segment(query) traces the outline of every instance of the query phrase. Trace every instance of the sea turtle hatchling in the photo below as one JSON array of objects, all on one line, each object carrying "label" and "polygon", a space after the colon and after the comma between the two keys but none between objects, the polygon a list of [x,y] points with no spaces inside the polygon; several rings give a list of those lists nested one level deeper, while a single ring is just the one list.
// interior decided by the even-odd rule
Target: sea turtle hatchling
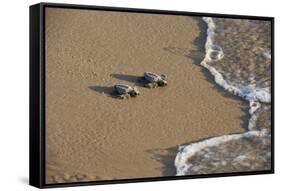
[{"label": "sea turtle hatchling", "polygon": [[136,87],[132,87],[128,85],[124,84],[116,84],[115,86],[114,84],[114,88],[115,92],[119,95],[117,96],[122,99],[130,97],[135,97],[140,94],[138,89]]},{"label": "sea turtle hatchling", "polygon": [[160,86],[166,86],[167,84],[167,79],[166,81],[167,77],[166,76],[162,74],[163,75],[159,75],[152,72],[145,72],[143,77],[146,82],[148,82],[143,86],[150,88],[154,88]]}]

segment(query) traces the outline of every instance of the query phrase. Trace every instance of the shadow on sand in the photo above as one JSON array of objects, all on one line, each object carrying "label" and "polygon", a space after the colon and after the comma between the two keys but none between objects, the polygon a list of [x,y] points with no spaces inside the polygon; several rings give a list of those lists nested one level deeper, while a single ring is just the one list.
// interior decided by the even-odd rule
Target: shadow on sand
[{"label": "shadow on sand", "polygon": [[155,149],[147,150],[147,153],[155,160],[161,163],[162,165],[163,166],[159,169],[162,173],[162,176],[175,176],[176,174],[176,169],[174,165],[174,161],[177,153],[178,151],[178,147],[176,146],[177,147],[173,147],[165,149]]},{"label": "shadow on sand", "polygon": [[116,95],[118,94],[115,92],[113,87],[105,86],[88,86],[88,88],[98,93],[107,95],[108,97],[115,98],[120,98]]},{"label": "shadow on sand", "polygon": [[143,78],[142,76],[131,75],[125,74],[111,74],[110,76],[119,80],[121,80],[127,82],[134,83],[134,86],[143,87],[146,82]]},{"label": "shadow on sand", "polygon": [[[147,83],[142,77],[142,76],[129,75],[125,74],[111,74],[110,76],[119,80],[121,80],[127,82],[134,83],[134,86],[144,87],[144,84]],[[115,92],[113,86],[88,86],[88,88],[92,90],[101,94],[105,94],[109,97],[114,98],[121,98],[117,95],[119,94]]]}]

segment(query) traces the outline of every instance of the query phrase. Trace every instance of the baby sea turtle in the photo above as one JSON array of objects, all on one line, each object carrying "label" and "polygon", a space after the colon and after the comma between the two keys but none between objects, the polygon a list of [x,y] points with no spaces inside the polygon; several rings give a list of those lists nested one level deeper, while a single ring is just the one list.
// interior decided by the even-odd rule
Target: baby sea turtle
[{"label": "baby sea turtle", "polygon": [[154,88],[160,86],[166,86],[167,84],[167,79],[166,81],[167,77],[166,76],[162,74],[163,75],[159,75],[152,72],[145,72],[143,77],[146,82],[148,82],[143,86],[150,88]]},{"label": "baby sea turtle", "polygon": [[114,88],[115,92],[118,94],[118,98],[119,97],[122,99],[130,97],[135,97],[140,94],[138,89],[136,87],[132,87],[128,85],[124,84],[117,84],[113,86],[115,87]]}]

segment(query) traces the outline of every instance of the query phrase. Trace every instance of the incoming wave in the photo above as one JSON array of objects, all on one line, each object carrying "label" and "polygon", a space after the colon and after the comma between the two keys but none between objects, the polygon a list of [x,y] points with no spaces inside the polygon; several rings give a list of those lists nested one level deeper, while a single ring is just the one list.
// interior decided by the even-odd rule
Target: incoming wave
[{"label": "incoming wave", "polygon": [[[265,163],[271,159],[270,148],[270,135],[266,129],[259,131],[250,131],[240,134],[225,135],[208,139],[203,141],[184,146],[179,146],[179,152],[176,157],[175,161],[175,165],[177,168],[177,175],[204,174],[211,173],[230,172],[234,172],[237,170],[237,166],[240,166],[239,171],[242,167],[245,171],[250,170],[257,170],[257,167],[264,168],[269,164]],[[242,147],[238,152],[235,152],[237,146]],[[232,152],[230,153],[225,153],[227,150]]]}]

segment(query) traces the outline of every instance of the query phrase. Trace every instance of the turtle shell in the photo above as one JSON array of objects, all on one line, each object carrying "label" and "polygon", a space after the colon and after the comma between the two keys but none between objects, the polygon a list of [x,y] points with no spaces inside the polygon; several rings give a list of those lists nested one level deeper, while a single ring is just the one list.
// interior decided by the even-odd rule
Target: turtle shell
[{"label": "turtle shell", "polygon": [[115,91],[116,91],[120,94],[127,94],[133,90],[132,87],[129,86],[124,84],[116,84],[114,87]]},{"label": "turtle shell", "polygon": [[157,82],[162,79],[161,76],[158,75],[152,72],[145,72],[144,74],[144,78],[150,82],[153,83]]}]

